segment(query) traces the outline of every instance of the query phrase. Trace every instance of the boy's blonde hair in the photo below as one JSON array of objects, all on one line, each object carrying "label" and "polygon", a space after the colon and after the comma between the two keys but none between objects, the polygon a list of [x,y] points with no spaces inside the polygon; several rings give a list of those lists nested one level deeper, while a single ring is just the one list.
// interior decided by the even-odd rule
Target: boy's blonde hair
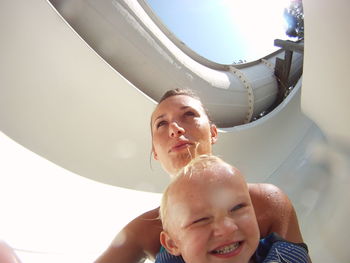
[{"label": "boy's blonde hair", "polygon": [[171,189],[177,181],[181,178],[191,178],[192,175],[199,174],[203,173],[205,170],[209,171],[214,168],[214,164],[219,164],[227,166],[233,169],[233,167],[225,162],[220,158],[216,156],[212,155],[199,155],[190,161],[187,165],[182,168],[172,180],[165,190],[162,197],[161,202],[159,213],[163,225],[163,229],[166,230],[168,229],[167,220],[167,215],[168,201],[169,193]]}]

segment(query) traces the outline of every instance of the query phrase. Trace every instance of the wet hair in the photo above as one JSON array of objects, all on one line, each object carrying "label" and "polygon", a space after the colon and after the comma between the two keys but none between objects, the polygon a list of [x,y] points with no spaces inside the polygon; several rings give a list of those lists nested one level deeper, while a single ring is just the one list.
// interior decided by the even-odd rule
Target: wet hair
[{"label": "wet hair", "polygon": [[206,170],[213,171],[217,171],[217,165],[221,166],[226,166],[231,168],[236,175],[234,168],[220,158],[214,155],[199,155],[193,159],[185,166],[180,170],[167,187],[163,193],[160,206],[159,213],[159,217],[162,222],[164,231],[168,231],[168,221],[167,217],[168,207],[168,199],[170,190],[176,183],[179,179],[184,178],[190,178],[194,175],[200,175]]}]

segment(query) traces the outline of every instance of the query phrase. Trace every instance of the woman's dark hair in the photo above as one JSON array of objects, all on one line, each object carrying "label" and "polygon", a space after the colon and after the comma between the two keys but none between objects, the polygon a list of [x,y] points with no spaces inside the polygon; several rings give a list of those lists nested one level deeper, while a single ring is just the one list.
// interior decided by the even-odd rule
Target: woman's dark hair
[{"label": "woman's dark hair", "polygon": [[185,89],[175,88],[177,89],[173,89],[166,91],[160,99],[159,102],[160,103],[166,99],[173,96],[182,95],[188,96],[200,101],[201,104],[208,118],[210,123],[211,123],[211,119],[207,109],[204,106],[201,100],[196,94],[193,90],[189,89]]},{"label": "woman's dark hair", "polygon": [[166,99],[173,96],[180,95],[185,95],[191,97],[200,101],[200,99],[192,90],[188,89],[184,89],[176,88],[177,89],[172,89],[165,92],[159,101],[159,103],[160,103]]}]

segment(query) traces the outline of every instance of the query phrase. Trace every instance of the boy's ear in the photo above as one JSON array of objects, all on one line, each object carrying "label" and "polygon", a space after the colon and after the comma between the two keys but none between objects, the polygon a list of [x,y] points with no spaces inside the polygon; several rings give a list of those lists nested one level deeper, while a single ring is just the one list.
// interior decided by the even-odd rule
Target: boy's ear
[{"label": "boy's ear", "polygon": [[177,256],[181,255],[180,250],[176,244],[176,243],[169,235],[166,231],[162,231],[160,235],[160,241],[163,247],[171,254],[175,256]]},{"label": "boy's ear", "polygon": [[214,144],[217,142],[218,134],[217,128],[215,124],[211,124],[210,130],[211,132],[211,143]]}]

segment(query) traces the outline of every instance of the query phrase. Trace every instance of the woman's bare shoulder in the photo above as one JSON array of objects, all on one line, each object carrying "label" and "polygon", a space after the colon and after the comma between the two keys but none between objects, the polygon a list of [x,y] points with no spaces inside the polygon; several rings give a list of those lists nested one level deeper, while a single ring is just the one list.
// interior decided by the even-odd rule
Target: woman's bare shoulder
[{"label": "woman's bare shoulder", "polygon": [[138,243],[140,247],[142,247],[146,254],[153,256],[158,252],[160,248],[160,244],[159,237],[162,230],[162,226],[161,222],[159,218],[159,207],[144,213],[133,220],[123,229],[127,234],[127,235]]},{"label": "woman's bare shoulder", "polygon": [[296,242],[302,242],[302,236],[300,231],[296,213],[292,203],[286,194],[278,187],[272,184],[260,183],[262,184],[248,184],[249,191],[256,215],[261,233],[262,237],[272,232],[276,232],[277,233],[289,241]]},{"label": "woman's bare shoulder", "polygon": [[134,219],[129,223],[120,231],[107,249],[94,263],[134,263],[139,262],[146,258],[154,259],[160,248],[160,242],[159,237],[162,230],[162,225],[159,219],[159,207],[144,213]]},{"label": "woman's bare shoulder", "polygon": [[142,214],[131,221],[127,226],[136,226],[140,225],[149,224],[160,223],[159,218],[159,207],[155,208]]},{"label": "woman's bare shoulder", "polygon": [[248,188],[251,195],[253,195],[257,197],[263,197],[265,198],[269,196],[274,195],[285,197],[285,195],[281,189],[275,185],[267,183],[254,183],[252,184],[248,184]]},{"label": "woman's bare shoulder", "polygon": [[285,210],[286,208],[293,209],[290,201],[286,194],[278,187],[272,184],[262,183],[257,184],[248,184],[249,193],[252,200],[253,205],[257,213],[267,215],[270,217],[277,211],[280,211],[281,209]]}]

